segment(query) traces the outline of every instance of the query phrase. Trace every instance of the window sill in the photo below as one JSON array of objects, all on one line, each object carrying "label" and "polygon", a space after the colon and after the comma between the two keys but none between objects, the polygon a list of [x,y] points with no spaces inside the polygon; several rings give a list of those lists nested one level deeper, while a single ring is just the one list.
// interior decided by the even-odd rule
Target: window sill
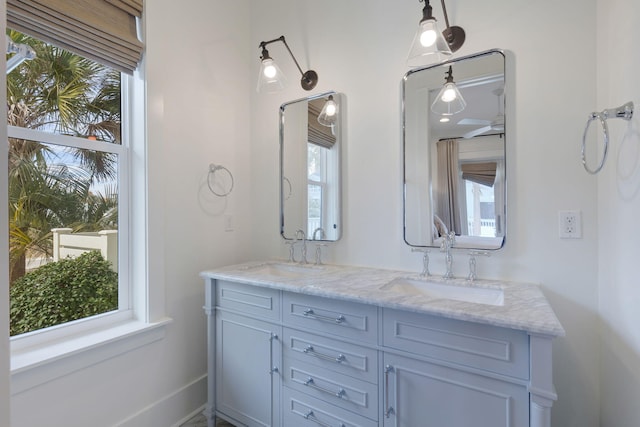
[{"label": "window sill", "polygon": [[39,385],[132,350],[164,338],[166,326],[173,321],[169,317],[153,323],[130,320],[115,324],[110,327],[69,337],[45,344],[17,350],[12,349],[11,360],[11,394],[16,395]]}]

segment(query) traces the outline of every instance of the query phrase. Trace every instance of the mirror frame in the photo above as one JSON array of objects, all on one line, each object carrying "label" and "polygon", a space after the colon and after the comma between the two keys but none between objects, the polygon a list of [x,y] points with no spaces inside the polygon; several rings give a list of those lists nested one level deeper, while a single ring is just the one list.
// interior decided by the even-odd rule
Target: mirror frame
[{"label": "mirror frame", "polygon": [[[419,248],[439,248],[440,246],[435,244],[431,245],[426,245],[410,243],[407,238],[407,164],[406,160],[407,140],[407,109],[406,100],[407,90],[406,86],[408,77],[419,72],[431,69],[442,69],[444,77],[445,67],[464,61],[472,60],[479,57],[490,55],[498,55],[502,56],[503,71],[504,77],[504,96],[502,101],[502,105],[504,117],[503,145],[504,153],[504,186],[503,190],[504,208],[503,235],[499,246],[495,245],[490,247],[474,247],[470,245],[466,245],[462,246],[454,244],[453,249],[464,249],[488,251],[493,251],[498,250],[504,247],[507,236],[508,215],[507,202],[507,166],[508,162],[507,155],[507,144],[508,138],[511,138],[511,131],[508,125],[507,116],[507,105],[511,104],[507,102],[507,98],[512,96],[507,89],[508,81],[507,83],[508,70],[507,61],[508,57],[507,52],[501,49],[492,49],[480,52],[424,67],[416,68],[408,71],[404,76],[402,80],[402,146],[403,150],[402,154],[403,160],[403,239],[408,246]],[[433,188],[433,179],[430,160],[428,174],[429,178],[428,189],[429,204],[432,208],[434,205]]]},{"label": "mirror frame", "polygon": [[[285,175],[284,165],[285,123],[285,112],[286,108],[304,101],[308,102],[318,99],[327,98],[332,95],[338,106],[338,118],[335,126],[336,130],[336,147],[339,151],[337,157],[335,168],[337,172],[337,179],[336,202],[337,206],[335,214],[337,224],[336,235],[335,239],[326,239],[327,234],[325,230],[325,238],[319,239],[313,239],[313,236],[305,236],[308,241],[329,242],[336,242],[342,237],[343,231],[342,204],[342,172],[344,136],[343,129],[345,105],[343,94],[335,91],[326,92],[286,102],[281,105],[279,111],[279,133],[280,143],[279,162],[280,170],[279,174],[280,180],[280,234],[283,239],[287,241],[295,239],[294,237],[285,235],[285,198],[286,191],[291,191],[291,184],[289,180]],[[289,190],[285,190],[285,181],[289,183]]]}]

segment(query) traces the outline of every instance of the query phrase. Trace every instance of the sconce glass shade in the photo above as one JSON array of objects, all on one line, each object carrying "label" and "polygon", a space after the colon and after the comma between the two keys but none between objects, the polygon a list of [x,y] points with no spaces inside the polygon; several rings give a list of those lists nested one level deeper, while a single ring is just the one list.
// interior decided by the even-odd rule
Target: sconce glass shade
[{"label": "sconce glass shade", "polygon": [[257,89],[258,92],[268,92],[270,93],[280,91],[285,87],[286,79],[284,75],[276,63],[270,57],[266,57],[261,61],[260,73],[258,78]]},{"label": "sconce glass shade", "polygon": [[453,54],[442,33],[438,28],[435,18],[429,19],[423,19],[420,23],[409,52],[407,60],[407,64],[412,67],[415,66],[426,65],[437,62],[442,62],[448,59]]},{"label": "sconce glass shade", "polygon": [[337,118],[338,106],[333,97],[333,95],[330,95],[327,100],[320,113],[317,119],[320,124],[324,126],[331,127],[336,123]]},{"label": "sconce glass shade", "polygon": [[453,81],[447,81],[438,94],[435,100],[431,105],[431,109],[434,113],[445,116],[449,116],[457,113],[463,111],[466,106],[466,102],[462,96],[458,88]]}]

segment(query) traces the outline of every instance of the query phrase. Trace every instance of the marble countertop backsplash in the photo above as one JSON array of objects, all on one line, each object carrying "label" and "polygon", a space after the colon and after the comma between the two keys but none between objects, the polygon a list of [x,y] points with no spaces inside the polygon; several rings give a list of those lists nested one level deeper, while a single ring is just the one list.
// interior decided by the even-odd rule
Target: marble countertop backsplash
[{"label": "marble countertop backsplash", "polygon": [[[202,272],[201,277],[239,282],[305,294],[338,299],[415,312],[527,331],[531,333],[553,336],[565,336],[565,331],[538,285],[490,280],[469,281],[462,279],[445,280],[438,276],[422,277],[414,273],[371,268],[339,265],[302,265],[279,261],[264,261],[239,264]],[[389,288],[390,281],[406,279],[414,281],[427,281],[441,285],[454,285],[459,287],[500,289],[503,293],[502,305],[493,305],[442,298],[436,298],[416,292],[404,292],[400,289]]]}]

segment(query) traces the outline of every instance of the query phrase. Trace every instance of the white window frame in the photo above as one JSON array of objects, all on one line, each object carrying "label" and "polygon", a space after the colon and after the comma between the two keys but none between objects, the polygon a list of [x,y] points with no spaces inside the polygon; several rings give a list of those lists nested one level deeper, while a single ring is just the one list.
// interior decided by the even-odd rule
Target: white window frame
[{"label": "white window frame", "polygon": [[[165,333],[164,326],[170,323],[170,319],[156,313],[152,322],[150,315],[147,226],[148,222],[147,208],[146,91],[142,66],[131,77],[123,73],[121,90],[122,100],[122,145],[86,140],[82,138],[67,137],[73,146],[117,153],[119,157],[118,171],[119,189],[118,261],[119,265],[119,306],[117,311],[102,314],[11,337],[10,341],[11,361],[11,394],[15,395],[43,383],[163,338]],[[22,128],[9,127],[9,137],[23,137],[37,141],[57,143],[59,135],[49,134],[45,140],[40,132]]]},{"label": "white window frame", "polygon": [[[322,228],[327,216],[326,196],[327,198],[327,163],[328,151],[325,147],[315,146],[320,148],[320,163],[319,167],[318,180],[307,178],[307,190],[309,186],[316,186],[320,188],[320,211],[319,226]],[[311,239],[314,231],[314,227],[310,225],[309,216],[309,202],[308,198],[306,202],[307,220],[307,236]],[[307,161],[308,163],[308,153],[310,148],[314,146],[314,144],[307,142]],[[307,176],[309,176],[308,171],[309,165],[307,164]],[[308,189],[306,194],[309,194]]]}]

